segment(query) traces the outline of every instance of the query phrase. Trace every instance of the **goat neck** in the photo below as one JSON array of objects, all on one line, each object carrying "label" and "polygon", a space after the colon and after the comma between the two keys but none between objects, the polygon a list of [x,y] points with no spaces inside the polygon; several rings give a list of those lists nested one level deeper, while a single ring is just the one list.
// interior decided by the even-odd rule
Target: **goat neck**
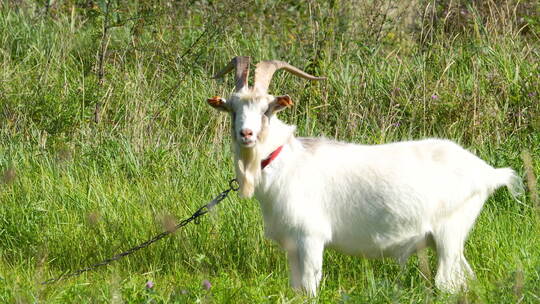
[{"label": "goat neck", "polygon": [[258,148],[260,154],[263,159],[267,158],[270,154],[280,147],[286,145],[291,142],[294,138],[294,134],[296,127],[291,125],[288,125],[280,120],[275,116],[274,116],[269,119],[268,129],[267,130],[268,133],[264,141],[260,143]]}]

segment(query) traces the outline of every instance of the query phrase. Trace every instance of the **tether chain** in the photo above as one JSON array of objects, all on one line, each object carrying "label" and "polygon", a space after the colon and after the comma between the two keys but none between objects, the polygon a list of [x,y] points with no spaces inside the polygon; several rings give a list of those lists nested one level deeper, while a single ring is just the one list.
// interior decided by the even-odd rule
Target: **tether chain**
[{"label": "tether chain", "polygon": [[237,180],[234,179],[229,182],[229,189],[222,192],[207,204],[201,207],[190,217],[181,221],[181,222],[171,229],[169,229],[157,235],[151,239],[141,244],[94,265],[76,271],[71,273],[65,274],[55,278],[52,278],[41,283],[42,284],[49,284],[68,278],[76,276],[88,271],[93,270],[99,267],[107,265],[125,256],[129,255],[154,243],[182,227],[195,220],[195,223],[199,223],[197,218],[207,213],[215,206],[227,197],[230,191],[237,191],[239,188]]}]

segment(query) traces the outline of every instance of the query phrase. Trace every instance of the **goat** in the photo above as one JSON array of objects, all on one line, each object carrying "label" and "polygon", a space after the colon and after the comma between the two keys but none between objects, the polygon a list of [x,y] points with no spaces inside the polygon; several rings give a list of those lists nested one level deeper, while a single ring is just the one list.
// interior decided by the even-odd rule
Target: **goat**
[{"label": "goat", "polygon": [[217,96],[207,100],[212,107],[230,113],[232,117],[232,133],[236,172],[241,196],[250,197],[254,194],[260,203],[266,236],[279,244],[287,253],[292,287],[315,296],[322,276],[323,250],[328,247],[347,254],[372,258],[383,257],[394,257],[403,264],[411,254],[430,245],[438,252],[438,269],[435,280],[436,286],[443,291],[455,292],[466,287],[466,280],[474,275],[464,255],[464,242],[488,196],[497,188],[506,185],[515,197],[521,190],[521,180],[511,168],[496,169],[450,140],[434,139],[401,142],[379,145],[360,145],[319,138],[298,138],[294,136],[295,126],[288,125],[277,118],[276,113],[292,105],[292,99],[287,95],[275,97],[266,93],[274,71],[282,69],[309,80],[321,80],[326,78],[312,76],[282,61],[262,61],[256,65],[254,86],[248,86],[250,58],[238,56],[213,77],[218,78],[236,68],[236,90],[227,100]]}]

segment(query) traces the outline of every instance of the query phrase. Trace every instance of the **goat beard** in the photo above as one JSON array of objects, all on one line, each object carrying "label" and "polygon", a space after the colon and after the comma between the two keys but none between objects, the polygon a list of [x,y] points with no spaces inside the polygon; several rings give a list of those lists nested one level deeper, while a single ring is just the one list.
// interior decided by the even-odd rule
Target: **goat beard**
[{"label": "goat beard", "polygon": [[[253,196],[255,189],[255,187],[259,181],[261,174],[261,160],[262,160],[260,148],[266,141],[269,131],[268,127],[269,123],[268,117],[265,114],[262,118],[262,127],[260,133],[257,138],[258,142],[254,147],[248,148],[242,146],[237,143],[234,148],[235,150],[235,169],[238,182],[240,187],[239,190],[239,195],[245,198],[249,198]],[[236,139],[233,131],[233,138]]]},{"label": "goat beard", "polygon": [[235,145],[235,166],[237,179],[240,187],[239,194],[241,197],[248,198],[254,194],[255,186],[259,180],[261,173],[261,157],[257,146],[248,148]]}]

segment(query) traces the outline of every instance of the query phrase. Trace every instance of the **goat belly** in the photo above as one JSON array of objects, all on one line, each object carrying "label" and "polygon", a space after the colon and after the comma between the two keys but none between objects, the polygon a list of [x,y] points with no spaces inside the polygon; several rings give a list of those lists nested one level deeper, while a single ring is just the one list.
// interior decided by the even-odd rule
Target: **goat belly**
[{"label": "goat belly", "polygon": [[[401,259],[411,254],[417,248],[424,247],[431,233],[433,224],[438,220],[435,216],[437,209],[438,202],[445,199],[443,191],[433,194],[430,189],[437,189],[432,184],[436,178],[424,170],[420,164],[414,164],[414,158],[407,163],[393,163],[389,161],[371,159],[369,153],[365,153],[364,161],[351,162],[346,166],[340,166],[333,176],[328,170],[325,176],[332,184],[341,185],[328,196],[327,211],[331,215],[330,219],[332,230],[332,235],[329,246],[349,254],[370,257],[395,257]],[[417,185],[424,184],[423,188]]]}]

